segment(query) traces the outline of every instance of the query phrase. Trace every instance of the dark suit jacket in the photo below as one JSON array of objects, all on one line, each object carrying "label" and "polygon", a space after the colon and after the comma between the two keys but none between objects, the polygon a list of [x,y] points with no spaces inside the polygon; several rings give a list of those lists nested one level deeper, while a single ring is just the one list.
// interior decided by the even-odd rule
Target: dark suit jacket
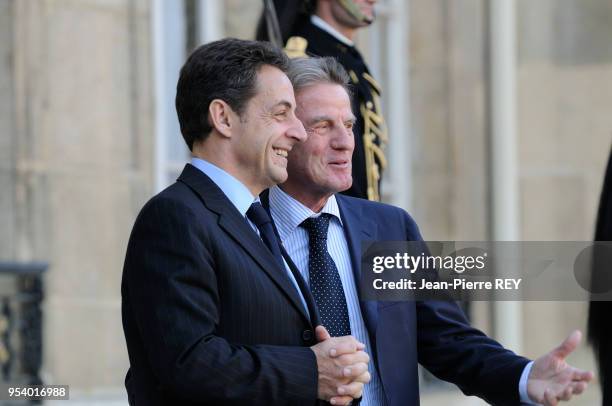
[{"label": "dark suit jacket", "polygon": [[[590,341],[594,348],[599,370],[602,393],[602,406],[612,406],[612,327],[610,323],[610,315],[612,311],[612,302],[606,301],[592,301],[589,308],[588,331]],[[608,162],[599,204],[595,235],[595,241],[612,241],[612,150]],[[607,262],[608,255],[598,255],[593,258],[593,268],[591,278],[592,292],[601,292],[603,286],[607,288],[612,287],[612,273]]]},{"label": "dark suit jacket", "polygon": [[[419,396],[417,362],[421,364],[439,378],[455,383],[466,394],[479,396],[496,405],[519,405],[518,383],[522,372],[529,360],[516,355],[482,333],[470,326],[460,308],[453,302],[431,301],[407,301],[401,302],[361,301],[361,310],[367,327],[374,353],[372,357],[379,371],[389,406],[414,406],[419,404]],[[362,241],[422,241],[416,222],[404,211],[392,206],[337,194],[337,199],[349,248],[356,282],[360,280],[361,248]]]},{"label": "dark suit jacket", "polygon": [[314,344],[313,327],[296,291],[285,272],[245,220],[217,186],[197,168],[187,165],[177,182],[150,200],[137,217],[128,245],[122,279],[122,316],[130,363],[130,368],[126,377],[126,388],[132,405],[246,404],[253,405],[314,405],[317,397],[317,367],[315,355],[308,347]]}]

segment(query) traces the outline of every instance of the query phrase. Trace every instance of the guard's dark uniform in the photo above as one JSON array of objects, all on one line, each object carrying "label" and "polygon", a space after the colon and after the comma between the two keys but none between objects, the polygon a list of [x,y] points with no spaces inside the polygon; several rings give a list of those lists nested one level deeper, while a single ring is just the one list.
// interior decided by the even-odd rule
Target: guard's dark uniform
[{"label": "guard's dark uniform", "polygon": [[299,22],[292,31],[291,37],[287,41],[286,50],[290,57],[303,56],[305,48],[307,55],[330,56],[337,58],[349,74],[354,90],[352,97],[352,109],[357,119],[353,130],[355,137],[355,149],[352,162],[353,180],[352,187],[344,193],[352,196],[374,200],[380,200],[380,180],[382,171],[386,166],[386,160],[382,149],[387,142],[387,132],[380,108],[380,98],[381,90],[379,85],[370,74],[362,56],[354,46],[348,46],[327,32],[314,25],[306,18]]}]

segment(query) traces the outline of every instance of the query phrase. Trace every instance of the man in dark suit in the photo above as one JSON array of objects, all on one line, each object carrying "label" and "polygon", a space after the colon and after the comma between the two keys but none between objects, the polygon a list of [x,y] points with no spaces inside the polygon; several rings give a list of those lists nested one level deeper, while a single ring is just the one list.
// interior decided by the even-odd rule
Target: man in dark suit
[{"label": "man in dark suit", "polygon": [[[237,405],[315,405],[318,398],[344,404],[359,396],[369,377],[365,347],[351,336],[328,338],[319,323],[316,310],[299,274],[291,272],[290,261],[282,258],[277,241],[271,239],[269,219],[256,198],[261,191],[287,179],[287,154],[295,144],[304,141],[306,134],[295,114],[295,101],[292,86],[285,73],[289,61],[282,51],[264,43],[226,39],[205,45],[194,51],[182,68],[177,88],[176,105],[182,134],[194,157],[176,182],[149,201],[138,215],[128,244],[122,280],[122,316],[130,363],[126,384],[130,405],[228,404]],[[326,340],[317,343],[315,335]]]},{"label": "man in dark suit", "polygon": [[366,349],[372,356],[371,381],[364,389],[362,405],[419,405],[417,362],[421,364],[438,377],[457,384],[465,394],[480,396],[491,404],[501,405],[535,401],[553,405],[583,391],[593,375],[567,365],[564,360],[580,342],[580,332],[574,332],[558,347],[533,362],[516,355],[471,326],[455,302],[428,301],[378,302],[360,300],[356,285],[360,278],[360,248],[363,241],[421,241],[417,225],[405,211],[392,206],[337,194],[351,185],[351,155],[354,147],[353,126],[355,118],[351,110],[347,74],[334,58],[303,58],[292,60],[289,76],[294,86],[297,104],[296,113],[308,133],[308,139],[293,148],[289,156],[287,181],[281,185],[271,188],[264,199],[269,208],[282,243],[305,279],[309,281],[324,325],[338,324],[339,314],[344,315],[346,327],[357,338],[366,344]]}]

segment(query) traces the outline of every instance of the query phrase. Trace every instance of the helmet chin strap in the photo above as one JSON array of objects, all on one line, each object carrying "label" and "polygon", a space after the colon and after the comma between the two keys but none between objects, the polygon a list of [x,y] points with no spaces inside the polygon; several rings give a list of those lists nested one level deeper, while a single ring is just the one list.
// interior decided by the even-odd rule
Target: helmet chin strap
[{"label": "helmet chin strap", "polygon": [[372,24],[373,20],[361,12],[360,8],[351,0],[337,0],[340,5],[356,20],[360,23],[365,24]]}]

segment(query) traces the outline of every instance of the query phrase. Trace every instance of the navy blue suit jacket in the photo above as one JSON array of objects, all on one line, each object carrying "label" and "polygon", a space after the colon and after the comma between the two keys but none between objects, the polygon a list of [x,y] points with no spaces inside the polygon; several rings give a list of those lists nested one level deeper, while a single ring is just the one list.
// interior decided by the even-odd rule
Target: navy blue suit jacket
[{"label": "navy blue suit jacket", "polygon": [[[419,404],[417,362],[421,364],[439,378],[456,384],[465,394],[478,396],[495,405],[519,405],[518,383],[522,372],[529,360],[516,355],[482,333],[470,326],[462,311],[454,302],[432,301],[404,301],[400,302],[362,301],[361,308],[373,348],[373,360],[377,365],[389,406],[413,406]],[[422,241],[417,224],[404,210],[388,205],[336,194],[350,253],[356,282],[360,280],[361,248],[362,241]]]},{"label": "navy blue suit jacket", "polygon": [[301,302],[298,294],[287,275],[248,223],[217,186],[197,168],[187,165],[177,182],[153,198],[145,205],[136,219],[127,249],[122,282],[122,317],[130,363],[126,384],[130,405],[312,405],[316,403],[318,378],[316,358],[309,346],[315,344],[312,323]]}]

